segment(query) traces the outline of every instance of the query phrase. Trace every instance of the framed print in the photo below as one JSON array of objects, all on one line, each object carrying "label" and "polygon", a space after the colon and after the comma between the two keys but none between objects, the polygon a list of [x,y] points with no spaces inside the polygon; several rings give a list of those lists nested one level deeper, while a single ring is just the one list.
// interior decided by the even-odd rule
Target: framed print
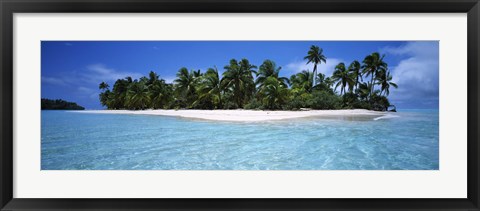
[{"label": "framed print", "polygon": [[205,0],[189,1],[42,1],[2,1],[1,111],[1,210],[84,209],[88,210],[145,209],[271,210],[275,209],[298,210],[304,209],[347,210],[363,209],[402,210],[429,209],[478,210],[478,96],[479,82],[478,1],[351,1],[209,1]]}]

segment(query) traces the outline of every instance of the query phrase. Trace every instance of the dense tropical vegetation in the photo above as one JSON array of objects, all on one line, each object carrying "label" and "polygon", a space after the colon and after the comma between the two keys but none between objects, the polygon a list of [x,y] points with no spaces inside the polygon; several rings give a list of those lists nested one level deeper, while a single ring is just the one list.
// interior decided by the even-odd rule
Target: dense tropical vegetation
[{"label": "dense tropical vegetation", "polygon": [[301,108],[322,109],[342,109],[359,108],[383,111],[387,110],[390,105],[387,97],[390,93],[390,89],[399,87],[392,81],[392,76],[384,59],[384,55],[375,52],[365,57],[362,62],[356,60],[348,65],[342,63],[336,64],[333,75],[327,76],[322,73],[317,73],[317,66],[328,61],[321,47],[312,45],[304,58],[307,64],[312,63],[314,66],[313,71],[304,70],[287,78],[280,75],[281,67],[276,65],[274,61],[266,60],[259,66],[253,65],[246,59],[237,60],[232,58],[224,68],[223,74],[219,74],[217,67],[212,67],[203,73],[199,70],[189,70],[184,67],[180,68],[173,83],[168,83],[152,70],[148,76],[135,79],[128,77],[117,80],[112,87],[103,81],[99,86],[102,91],[99,96],[101,104],[109,109],[235,109],[242,108],[247,109],[296,110]]},{"label": "dense tropical vegetation", "polygon": [[72,102],[68,102],[64,100],[60,99],[53,100],[51,99],[42,98],[41,101],[41,109],[44,110],[84,110],[85,108],[81,106],[77,105],[77,103]]}]

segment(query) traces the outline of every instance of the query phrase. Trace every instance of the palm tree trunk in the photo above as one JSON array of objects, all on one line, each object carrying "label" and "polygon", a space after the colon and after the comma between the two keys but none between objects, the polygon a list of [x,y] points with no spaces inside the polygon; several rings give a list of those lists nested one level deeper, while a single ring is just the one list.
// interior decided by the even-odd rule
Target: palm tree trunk
[{"label": "palm tree trunk", "polygon": [[316,83],[316,78],[317,64],[314,65],[313,76],[313,81],[312,88],[315,87]]},{"label": "palm tree trunk", "polygon": [[373,79],[374,77],[372,72],[371,82],[371,86],[370,93],[371,96],[373,93],[374,87],[373,83]]},{"label": "palm tree trunk", "polygon": [[374,77],[374,73],[372,72],[371,82],[370,95],[370,99],[372,97],[374,89],[374,83],[373,85]]},{"label": "palm tree trunk", "polygon": [[357,76],[355,85],[355,89],[358,90],[359,84],[359,77]]},{"label": "palm tree trunk", "polygon": [[221,92],[218,93],[219,101],[219,106],[221,109],[222,105]]},{"label": "palm tree trunk", "polygon": [[237,107],[238,108],[240,108],[240,103],[241,105],[240,100],[241,102],[240,95],[240,89],[239,85],[240,86],[238,81],[236,81],[235,84],[235,93],[233,93],[237,96],[235,96]]}]

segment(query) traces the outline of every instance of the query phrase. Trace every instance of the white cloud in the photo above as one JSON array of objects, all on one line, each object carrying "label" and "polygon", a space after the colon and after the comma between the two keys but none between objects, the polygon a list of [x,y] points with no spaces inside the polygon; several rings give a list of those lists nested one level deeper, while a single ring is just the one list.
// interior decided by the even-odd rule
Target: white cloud
[{"label": "white cloud", "polygon": [[383,52],[394,55],[406,57],[406,58],[400,61],[397,66],[390,68],[392,73],[393,81],[400,87],[397,89],[391,89],[391,100],[405,101],[413,103],[426,104],[438,103],[439,79],[439,69],[438,42],[410,42],[405,45],[396,48],[390,47],[384,48]]},{"label": "white cloud", "polygon": [[112,68],[110,68],[102,64],[94,64],[87,66],[87,68],[88,72],[84,75],[88,81],[93,81],[96,83],[100,83],[103,81],[114,81],[129,76],[133,78],[138,78],[142,76],[142,75],[138,73],[128,72],[119,71]]},{"label": "white cloud", "polygon": [[166,83],[173,83],[173,81],[174,81],[176,77],[175,76],[171,77],[160,77],[165,80]]},{"label": "white cloud", "polygon": [[63,79],[51,77],[42,76],[41,79],[42,83],[54,85],[59,85],[64,86],[68,84],[63,80]]},{"label": "white cloud", "polygon": [[75,95],[78,97],[83,98],[98,99],[98,95],[99,95],[98,89],[92,87],[94,86],[92,85],[91,84],[92,88],[84,86],[80,86],[76,88],[76,90]]},{"label": "white cloud", "polygon": [[[304,70],[308,70],[313,71],[314,66],[312,63],[308,64],[307,65],[305,60],[300,60],[302,61],[295,61],[288,64],[283,67],[283,71],[287,72],[290,74],[294,74],[300,72]],[[327,58],[326,63],[322,63],[318,65],[317,66],[317,72],[325,74],[327,76],[331,76],[334,71],[335,66],[344,61],[343,59],[333,58]]]},{"label": "white cloud", "polygon": [[42,83],[54,85],[59,86],[65,86],[72,90],[76,96],[84,98],[90,98],[94,99],[98,97],[99,92],[98,87],[99,84],[104,81],[108,83],[113,88],[113,82],[117,80],[125,77],[130,76],[135,79],[141,77],[142,75],[138,73],[127,72],[123,71],[119,71],[108,67],[102,64],[92,64],[85,67],[80,71],[70,71],[65,74],[58,77],[53,77],[41,76]]},{"label": "white cloud", "polygon": [[94,92],[96,93],[92,93],[89,97],[92,99],[96,99],[95,100],[99,98],[99,93],[98,92]]},{"label": "white cloud", "polygon": [[89,94],[93,93],[95,90],[93,90],[93,89],[82,86],[81,86],[77,88],[78,91],[82,93]]},{"label": "white cloud", "polygon": [[409,42],[406,44],[402,46],[398,47],[392,47],[388,46],[382,49],[381,52],[388,53],[394,55],[403,55],[412,56],[418,58],[430,59],[437,58],[438,61],[438,42],[434,41],[419,41],[417,42]]}]

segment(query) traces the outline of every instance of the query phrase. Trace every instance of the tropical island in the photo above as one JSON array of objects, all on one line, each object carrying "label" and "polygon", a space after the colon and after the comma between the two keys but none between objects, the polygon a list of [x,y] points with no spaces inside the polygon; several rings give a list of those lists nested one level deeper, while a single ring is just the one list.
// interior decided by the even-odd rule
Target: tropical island
[{"label": "tropical island", "polygon": [[336,65],[332,76],[327,76],[322,73],[317,73],[317,66],[328,61],[321,47],[312,45],[304,58],[306,64],[314,63],[313,71],[305,70],[293,75],[289,78],[280,76],[281,67],[271,60],[266,60],[258,67],[250,63],[248,59],[231,59],[221,75],[215,66],[202,73],[200,70],[189,70],[185,67],[180,68],[173,83],[168,83],[156,73],[152,71],[146,76],[136,79],[129,77],[117,79],[112,88],[105,82],[100,83],[98,88],[103,91],[99,94],[100,103],[110,110],[180,109],[212,110],[231,109],[266,110],[325,110],[362,109],[374,111],[388,111],[391,106],[388,97],[391,87],[398,88],[392,80],[392,76],[384,59],[385,55],[375,52],[368,55],[360,62],[356,60],[349,64],[340,63]]},{"label": "tropical island", "polygon": [[[439,41],[195,41],[164,41],[67,41],[42,41],[41,97],[60,96],[66,100],[79,103],[88,109],[80,111],[41,111],[41,170],[127,170],[131,171],[160,170],[189,171],[212,170],[281,170],[285,171],[308,170],[439,170],[439,146]],[[399,109],[397,113],[389,112],[395,108],[394,103]]]},{"label": "tropical island", "polygon": [[79,105],[77,105],[77,103],[65,101],[66,100],[58,99],[55,100],[43,98],[41,100],[41,110],[85,110],[85,108]]}]

